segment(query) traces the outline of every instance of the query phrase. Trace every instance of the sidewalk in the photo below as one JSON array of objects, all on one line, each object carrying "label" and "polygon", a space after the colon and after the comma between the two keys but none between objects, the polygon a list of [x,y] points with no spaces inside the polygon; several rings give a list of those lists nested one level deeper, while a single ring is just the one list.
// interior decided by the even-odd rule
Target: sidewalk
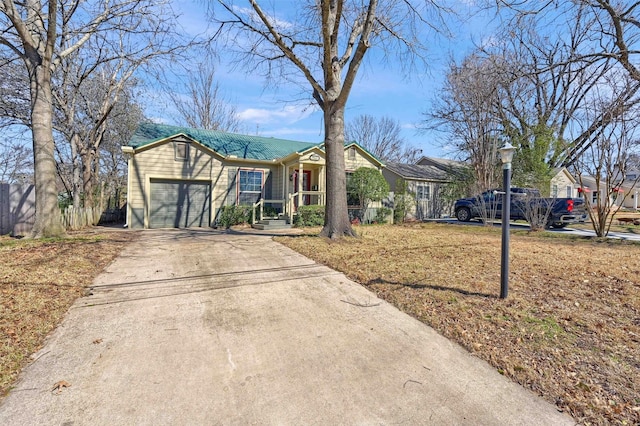
[{"label": "sidewalk", "polygon": [[209,231],[166,230],[145,232],[95,281],[92,294],[79,300],[22,376],[15,389],[0,404],[0,424],[15,425],[207,425],[396,424],[473,425],[572,425],[572,419],[556,411],[556,407],[501,376],[490,366],[341,275],[274,242],[269,236]]}]

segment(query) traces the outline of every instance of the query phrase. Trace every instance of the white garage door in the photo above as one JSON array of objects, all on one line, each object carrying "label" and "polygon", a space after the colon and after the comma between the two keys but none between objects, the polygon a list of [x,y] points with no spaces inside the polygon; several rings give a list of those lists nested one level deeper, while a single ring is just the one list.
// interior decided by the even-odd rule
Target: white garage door
[{"label": "white garage door", "polygon": [[211,188],[209,183],[186,181],[164,180],[151,180],[151,199],[149,221],[149,228],[173,228],[206,227],[210,226],[210,206]]}]

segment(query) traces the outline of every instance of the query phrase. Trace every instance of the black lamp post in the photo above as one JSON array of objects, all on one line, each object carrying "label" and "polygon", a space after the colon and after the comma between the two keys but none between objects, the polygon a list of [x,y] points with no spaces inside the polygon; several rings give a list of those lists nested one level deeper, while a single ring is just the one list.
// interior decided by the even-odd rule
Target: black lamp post
[{"label": "black lamp post", "polygon": [[502,219],[502,238],[501,261],[501,284],[500,299],[506,298],[508,294],[509,256],[509,230],[511,193],[510,189],[511,185],[511,165],[515,149],[508,141],[499,150],[503,167],[503,188]]}]

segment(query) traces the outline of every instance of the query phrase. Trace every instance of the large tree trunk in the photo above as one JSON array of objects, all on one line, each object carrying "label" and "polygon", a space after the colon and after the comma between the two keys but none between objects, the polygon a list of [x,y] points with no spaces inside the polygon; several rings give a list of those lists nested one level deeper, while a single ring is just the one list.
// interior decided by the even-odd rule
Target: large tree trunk
[{"label": "large tree trunk", "polygon": [[72,170],[72,180],[73,202],[74,209],[80,209],[82,201],[81,196],[83,186],[82,179],[82,161],[79,153],[80,151],[80,136],[75,132],[71,137],[71,144]]},{"label": "large tree trunk", "polygon": [[58,205],[58,195],[56,187],[56,165],[54,153],[54,143],[52,125],[52,110],[51,75],[50,65],[48,61],[43,61],[33,67],[30,72],[31,84],[32,111],[31,116],[32,122],[36,208],[35,223],[31,234],[34,238],[59,236],[64,234],[64,229],[61,223]]},{"label": "large tree trunk", "polygon": [[92,147],[86,148],[85,149],[82,155],[83,173],[83,179],[84,207],[94,207],[94,184],[95,156],[95,152]]},{"label": "large tree trunk", "polygon": [[325,223],[320,235],[332,239],[347,236],[355,236],[349,220],[347,205],[346,180],[344,153],[344,108],[333,109],[333,105],[325,104],[324,114],[325,132],[325,146],[327,170],[326,175],[326,189],[327,193],[325,215]]}]

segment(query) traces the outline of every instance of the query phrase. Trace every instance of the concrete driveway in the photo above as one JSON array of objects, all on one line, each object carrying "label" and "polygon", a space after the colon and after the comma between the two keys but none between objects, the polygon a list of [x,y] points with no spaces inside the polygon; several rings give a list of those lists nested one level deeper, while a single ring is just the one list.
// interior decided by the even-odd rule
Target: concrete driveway
[{"label": "concrete driveway", "polygon": [[80,299],[22,375],[18,385],[0,404],[0,425],[134,425],[357,424],[554,425],[575,423],[552,405],[499,375],[495,370],[419,322],[397,310],[345,276],[308,259],[272,241],[269,236],[209,231],[166,230],[145,232],[94,283],[92,295]]}]

